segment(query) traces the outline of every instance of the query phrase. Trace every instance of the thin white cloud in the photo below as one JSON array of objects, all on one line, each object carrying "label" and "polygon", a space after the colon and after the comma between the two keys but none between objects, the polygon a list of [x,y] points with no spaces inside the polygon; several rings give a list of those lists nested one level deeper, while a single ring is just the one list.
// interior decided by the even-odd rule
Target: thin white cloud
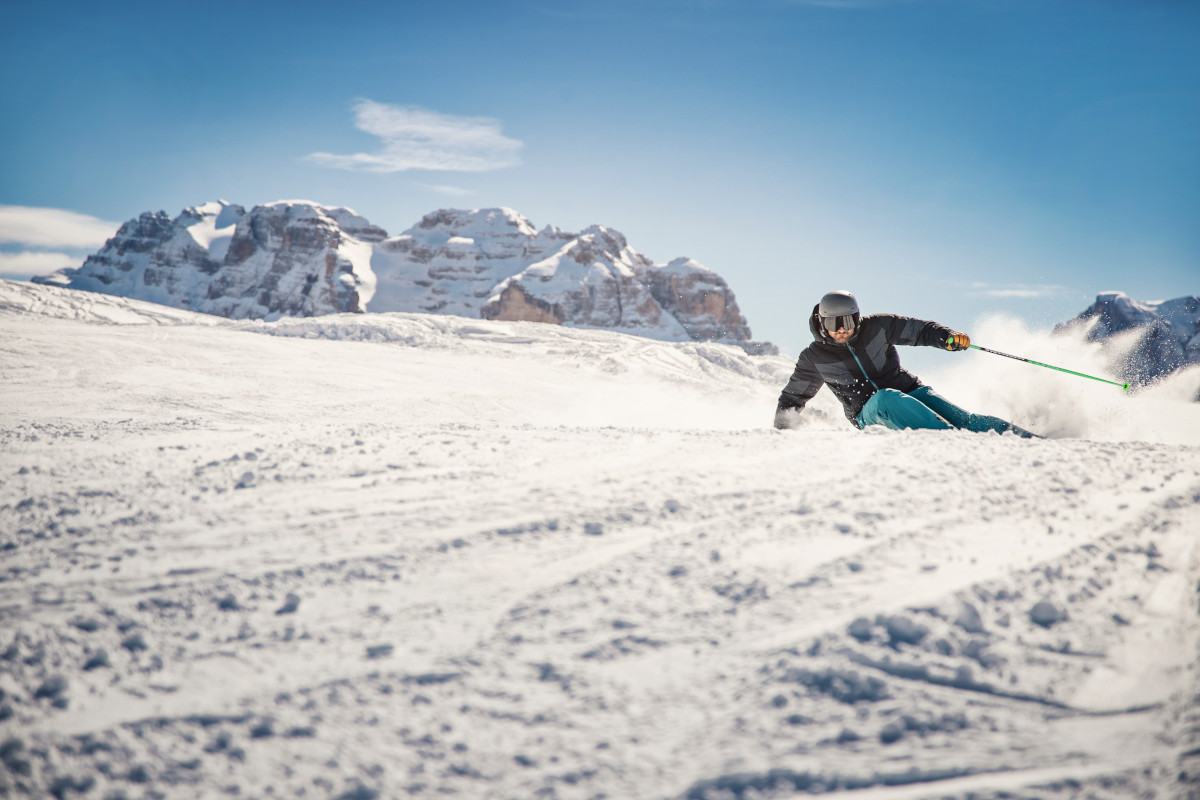
[{"label": "thin white cloud", "polygon": [[417,183],[416,186],[433,192],[439,194],[452,197],[466,197],[474,194],[474,191],[450,185],[436,185]]},{"label": "thin white cloud", "polygon": [[0,205],[0,244],[16,244],[29,247],[68,248],[98,248],[119,229],[120,223],[103,220],[92,216],[62,209],[7,205]]},{"label": "thin white cloud", "polygon": [[35,252],[27,251],[11,253],[0,251],[0,274],[27,276],[49,274],[65,267],[77,267],[85,260],[80,257],[58,252]]},{"label": "thin white cloud", "polygon": [[355,124],[358,129],[378,137],[382,143],[382,150],[374,153],[358,153],[346,155],[318,152],[305,156],[306,160],[329,168],[380,173],[398,172],[414,169],[449,171],[487,171],[520,164],[518,153],[524,143],[502,135],[500,121],[492,118],[448,115],[413,106],[393,106],[362,99],[355,103]]},{"label": "thin white cloud", "polygon": [[1060,285],[1031,285],[1027,284],[995,285],[983,283],[973,283],[968,294],[974,297],[1011,298],[1039,299],[1053,297],[1066,289]]}]

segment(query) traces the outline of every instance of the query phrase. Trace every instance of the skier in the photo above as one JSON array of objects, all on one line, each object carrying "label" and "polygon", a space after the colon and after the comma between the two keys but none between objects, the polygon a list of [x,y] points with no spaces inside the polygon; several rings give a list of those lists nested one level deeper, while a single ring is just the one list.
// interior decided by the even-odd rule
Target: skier
[{"label": "skier", "polygon": [[934,322],[887,314],[874,314],[862,318],[855,296],[845,290],[825,294],[808,319],[815,341],[802,351],[790,380],[780,395],[775,417],[775,428],[791,428],[798,413],[825,383],[842,404],[849,421],[860,429],[875,423],[893,429],[918,428],[1008,432],[1027,438],[1041,438],[1004,420],[995,417],[972,414],[942,398],[901,366],[895,344],[940,347],[953,351],[966,350],[970,344],[970,337]]}]

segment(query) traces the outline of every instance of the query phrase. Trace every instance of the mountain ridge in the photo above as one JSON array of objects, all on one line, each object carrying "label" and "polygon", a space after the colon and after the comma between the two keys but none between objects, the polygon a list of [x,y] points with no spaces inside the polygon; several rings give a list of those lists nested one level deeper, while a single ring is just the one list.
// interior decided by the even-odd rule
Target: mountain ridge
[{"label": "mountain ridge", "polygon": [[1112,369],[1123,379],[1135,385],[1147,385],[1174,373],[1200,364],[1200,297],[1188,296],[1159,301],[1138,301],[1121,291],[1106,291],[1098,294],[1094,303],[1071,320],[1055,325],[1055,333],[1083,328],[1087,340],[1099,343],[1111,352]]},{"label": "mountain ridge", "polygon": [[35,282],[129,297],[236,319],[271,319],[351,312],[410,311],[502,320],[523,320],[616,330],[669,341],[712,341],[735,344],[752,353],[776,354],[779,350],[770,342],[756,342],[729,286],[716,272],[693,260],[680,257],[660,266],[632,247],[620,231],[596,224],[574,234],[549,225],[539,229],[512,208],[440,209],[424,216],[417,224],[393,237],[350,209],[297,200],[268,203],[250,209],[222,200],[186,208],[173,219],[164,212],[146,212],[124,224],[115,236],[80,266],[37,278]]}]

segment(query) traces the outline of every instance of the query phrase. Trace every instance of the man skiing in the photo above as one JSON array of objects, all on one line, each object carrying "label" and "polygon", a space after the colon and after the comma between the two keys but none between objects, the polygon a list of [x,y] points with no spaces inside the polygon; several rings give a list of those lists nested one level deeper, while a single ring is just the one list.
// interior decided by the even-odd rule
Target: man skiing
[{"label": "man skiing", "polygon": [[855,296],[845,290],[825,294],[808,319],[815,341],[802,351],[790,380],[780,395],[775,417],[775,428],[791,428],[797,413],[826,384],[842,404],[847,417],[858,429],[877,424],[893,429],[918,428],[1008,432],[1031,439],[1037,436],[997,417],[972,414],[942,398],[901,366],[895,345],[933,346],[955,351],[969,348],[970,337],[934,322],[887,314],[874,314],[862,318]]}]

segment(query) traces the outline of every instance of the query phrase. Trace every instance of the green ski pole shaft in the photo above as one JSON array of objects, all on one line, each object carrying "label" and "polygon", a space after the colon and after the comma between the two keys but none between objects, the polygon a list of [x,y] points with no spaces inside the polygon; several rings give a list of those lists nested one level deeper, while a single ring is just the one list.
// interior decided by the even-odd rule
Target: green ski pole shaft
[{"label": "green ski pole shaft", "polygon": [[970,348],[1020,361],[1038,366],[1056,370],[1081,377],[1116,386],[1121,387],[1124,391],[1128,391],[1130,386],[1128,382],[1124,383],[1120,383],[1051,365],[1039,362],[1029,359],[997,351],[971,344]]}]

